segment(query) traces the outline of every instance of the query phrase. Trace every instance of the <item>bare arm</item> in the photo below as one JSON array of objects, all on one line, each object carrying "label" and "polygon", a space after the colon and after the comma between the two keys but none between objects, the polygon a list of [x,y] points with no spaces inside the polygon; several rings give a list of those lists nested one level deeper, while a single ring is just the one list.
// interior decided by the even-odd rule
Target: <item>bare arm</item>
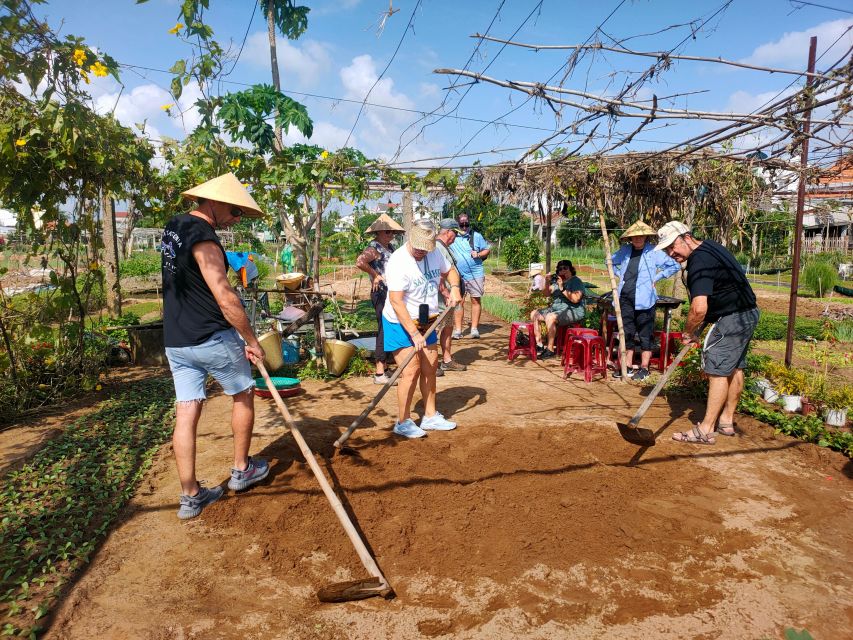
[{"label": "bare arm", "polygon": [[461,298],[460,275],[455,267],[451,267],[449,271],[442,274],[443,278],[442,282],[446,281],[448,283],[449,295],[448,305],[455,306],[461,302]]},{"label": "bare arm", "polygon": [[356,267],[370,276],[372,280],[379,275],[369,264],[379,258],[378,251],[372,247],[368,247],[356,258]]},{"label": "bare arm", "polygon": [[246,353],[248,359],[263,358],[264,353],[251,327],[238,295],[227,279],[225,265],[220,248],[212,241],[205,241],[195,244],[192,248],[192,253],[198,265],[205,281],[211,291],[225,318],[247,342]]},{"label": "bare arm", "polygon": [[707,296],[697,296],[692,299],[684,329],[684,341],[698,343],[700,338],[697,334],[701,327],[707,313],[708,306],[707,301]]}]

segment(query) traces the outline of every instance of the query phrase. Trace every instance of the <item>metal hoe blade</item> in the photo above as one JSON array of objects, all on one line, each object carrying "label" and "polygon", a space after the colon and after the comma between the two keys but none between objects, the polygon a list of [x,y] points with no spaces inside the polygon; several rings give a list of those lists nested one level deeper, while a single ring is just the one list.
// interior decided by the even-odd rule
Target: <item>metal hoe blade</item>
[{"label": "metal hoe blade", "polygon": [[317,594],[318,599],[323,602],[337,603],[364,599],[376,596],[387,598],[393,597],[394,593],[390,587],[381,585],[379,579],[373,579],[357,580],[346,582],[331,584],[319,590]]}]

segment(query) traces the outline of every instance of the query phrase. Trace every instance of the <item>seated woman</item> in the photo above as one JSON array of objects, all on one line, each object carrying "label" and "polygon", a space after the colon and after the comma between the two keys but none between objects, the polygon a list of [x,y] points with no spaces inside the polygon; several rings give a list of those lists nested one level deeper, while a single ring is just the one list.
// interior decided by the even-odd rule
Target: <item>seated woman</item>
[{"label": "seated woman", "polygon": [[[545,359],[555,356],[554,344],[557,326],[564,326],[581,321],[585,315],[585,307],[583,301],[585,289],[583,283],[576,275],[576,271],[570,260],[562,260],[557,263],[556,274],[551,277],[551,305],[547,308],[531,312],[531,320],[534,324],[535,337],[537,346],[538,357]],[[540,325],[541,321],[545,322],[547,333],[547,347],[543,346]]]},{"label": "seated woman", "polygon": [[[420,305],[428,305],[430,317],[438,313],[439,282],[444,277],[449,284],[449,307],[461,303],[459,274],[436,248],[436,229],[432,221],[423,219],[415,222],[410,230],[408,241],[393,253],[385,268],[389,303],[384,306],[382,317],[385,351],[393,353],[395,362],[402,364],[413,350],[415,355],[400,375],[397,391],[398,419],[392,430],[395,434],[409,438],[423,437],[428,430],[450,430],[456,427],[455,423],[447,420],[436,409],[436,372],[438,361],[436,332],[425,338],[422,332],[427,327],[418,325]],[[416,385],[420,387],[424,403],[424,412],[419,427],[411,418],[411,406]]]}]

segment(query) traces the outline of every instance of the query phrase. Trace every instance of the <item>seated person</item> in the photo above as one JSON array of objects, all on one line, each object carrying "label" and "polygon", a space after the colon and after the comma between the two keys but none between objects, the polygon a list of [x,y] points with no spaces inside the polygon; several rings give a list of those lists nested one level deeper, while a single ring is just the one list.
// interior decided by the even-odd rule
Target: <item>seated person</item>
[{"label": "seated person", "polygon": [[[554,357],[555,352],[554,344],[557,326],[564,326],[579,322],[584,318],[585,310],[583,299],[585,289],[583,283],[576,275],[576,271],[570,260],[562,260],[557,263],[556,275],[551,276],[551,305],[544,309],[532,311],[530,317],[534,325],[535,336],[538,356],[543,359]],[[543,346],[540,325],[541,321],[545,322],[547,333],[547,347]]]},{"label": "seated person", "polygon": [[546,279],[544,273],[544,269],[542,265],[537,263],[531,266],[529,274],[531,281],[529,290],[532,292],[542,292],[547,291]]}]

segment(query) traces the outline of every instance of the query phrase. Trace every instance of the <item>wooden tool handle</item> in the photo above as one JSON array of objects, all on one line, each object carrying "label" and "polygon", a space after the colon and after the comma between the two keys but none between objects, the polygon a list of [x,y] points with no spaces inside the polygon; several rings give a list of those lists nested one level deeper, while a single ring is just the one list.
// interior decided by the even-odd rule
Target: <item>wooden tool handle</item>
[{"label": "wooden tool handle", "polygon": [[283,418],[320,485],[322,490],[355,549],[363,565],[368,572],[380,581],[380,587],[390,591],[390,586],[350,520],[342,504],[330,486],[317,461],[294,422],[278,391],[272,382],[261,360],[255,363],[263,377],[272,396]]},{"label": "wooden tool handle", "polygon": [[688,343],[682,347],[651,392],[642,404],[635,415],[627,424],[636,426],[640,421],[659,393],[668,380],[672,373],[693,346],[693,344]]},{"label": "wooden tool handle", "polygon": [[[351,424],[348,428],[334,443],[335,448],[340,448],[375,407],[384,396],[416,354],[418,352],[413,350],[398,366],[391,377],[380,390],[373,399],[363,411]],[[442,322],[447,314],[452,311],[453,307],[447,307],[428,328],[425,334],[425,339],[431,335],[438,327]]]}]

